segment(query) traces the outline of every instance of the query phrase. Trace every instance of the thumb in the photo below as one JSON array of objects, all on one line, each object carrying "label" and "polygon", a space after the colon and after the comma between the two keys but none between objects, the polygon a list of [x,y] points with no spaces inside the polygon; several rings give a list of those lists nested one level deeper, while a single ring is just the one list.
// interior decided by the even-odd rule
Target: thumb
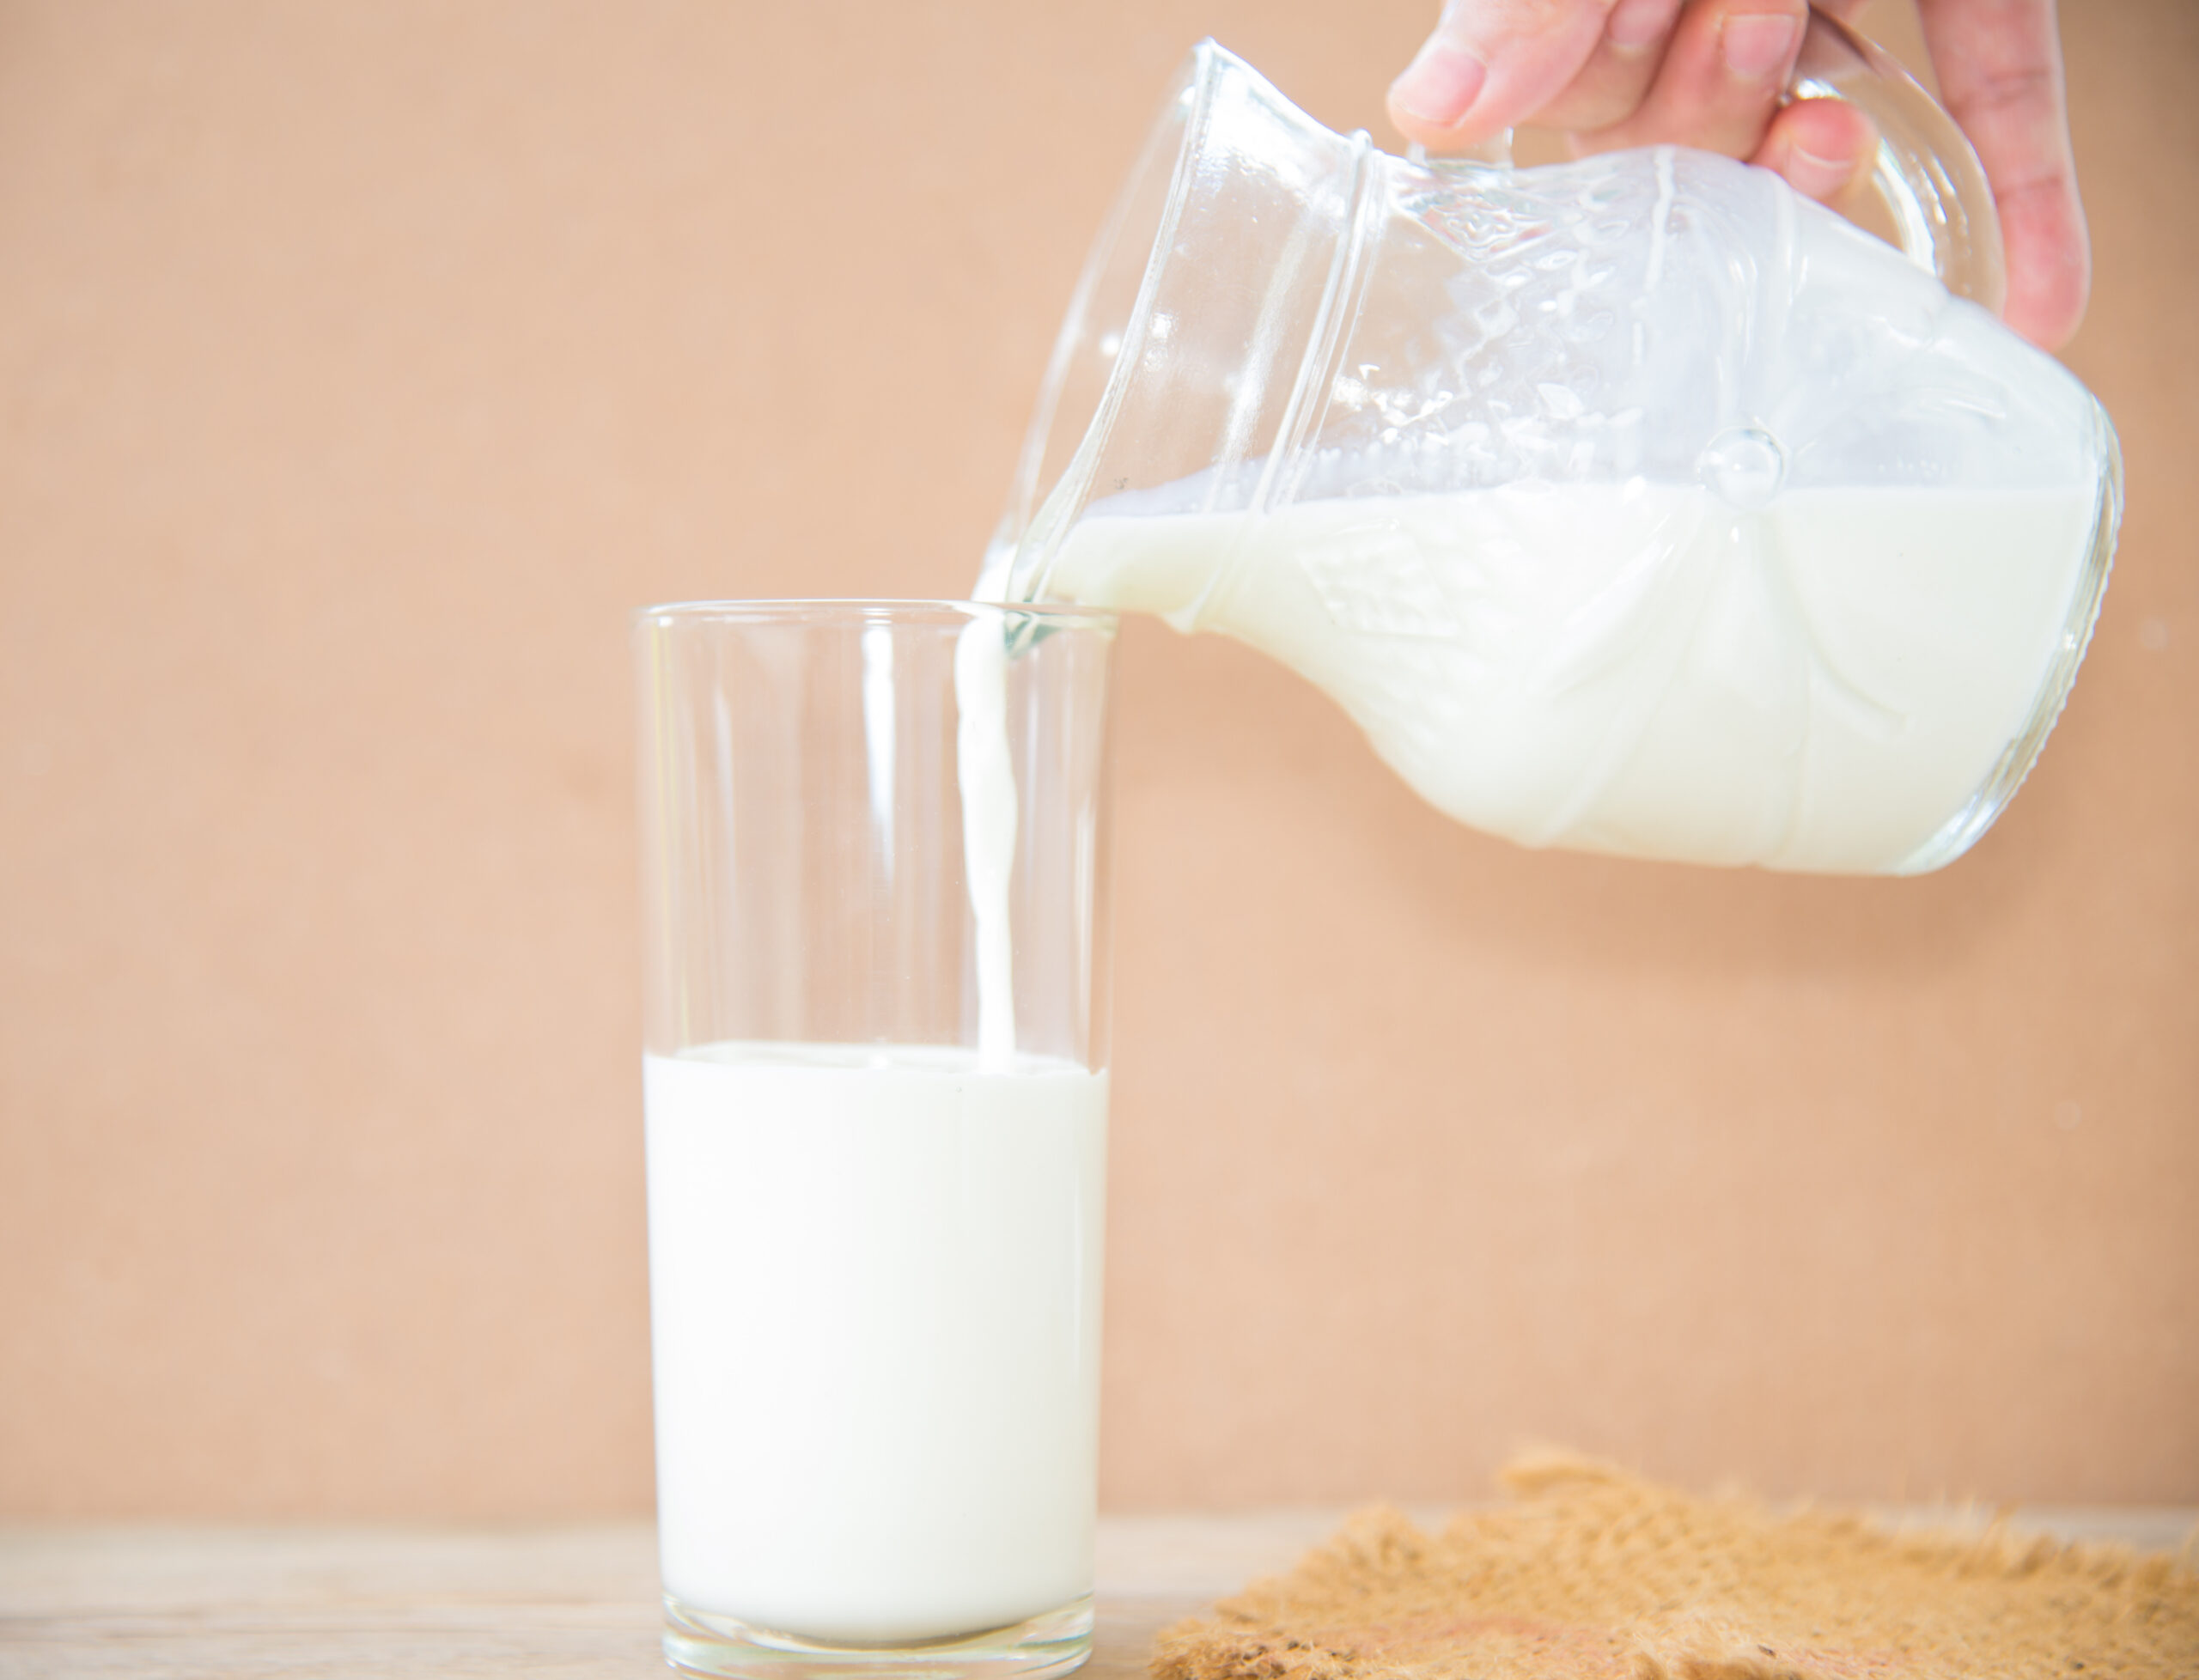
[{"label": "thumb", "polygon": [[1476,144],[1541,110],[1572,83],[1600,41],[1613,0],[1449,0],[1434,32],[1388,91],[1388,112],[1393,125],[1410,139],[1438,149]]}]

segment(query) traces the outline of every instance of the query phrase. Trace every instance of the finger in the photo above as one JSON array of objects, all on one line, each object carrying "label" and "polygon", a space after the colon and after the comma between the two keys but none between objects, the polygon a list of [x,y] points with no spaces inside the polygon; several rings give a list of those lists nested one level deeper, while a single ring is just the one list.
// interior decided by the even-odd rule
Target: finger
[{"label": "finger", "polygon": [[2007,292],[2002,316],[2007,325],[2044,349],[2055,351],[2067,344],[2082,320],[2088,300],[2091,273],[2088,232],[2073,180],[2058,186],[1996,193],[2007,259]]},{"label": "finger", "polygon": [[1861,180],[1875,149],[1878,136],[1872,122],[1854,107],[1837,99],[1800,100],[1784,107],[1774,118],[1763,143],[1749,161],[1777,171],[1798,192],[1821,203],[1835,203]]},{"label": "finger", "polygon": [[1648,96],[1636,113],[1620,124],[1580,138],[1581,149],[1597,150],[1655,143],[1681,143],[1746,159],[1762,146],[1800,49],[1806,12],[1806,0],[1699,0],[1683,11]]},{"label": "finger", "polygon": [[1975,147],[1990,182],[2002,225],[2008,283],[2003,317],[2009,326],[2050,350],[2064,344],[2082,318],[2089,291],[2091,255],[2068,129],[2065,88],[2052,0],[1924,0],[1920,9],[1926,42],[1939,75],[1943,102]]},{"label": "finger", "polygon": [[1585,65],[1601,37],[1612,0],[1449,0],[1434,33],[1389,90],[1388,108],[1392,121],[1408,138],[1439,150],[1473,145],[1533,114],[1566,88]]},{"label": "finger", "polygon": [[1615,125],[1632,115],[1642,104],[1654,80],[1681,7],[1681,0],[1617,0],[1588,59],[1569,86],[1531,117],[1538,125],[1560,130],[1592,131]]}]

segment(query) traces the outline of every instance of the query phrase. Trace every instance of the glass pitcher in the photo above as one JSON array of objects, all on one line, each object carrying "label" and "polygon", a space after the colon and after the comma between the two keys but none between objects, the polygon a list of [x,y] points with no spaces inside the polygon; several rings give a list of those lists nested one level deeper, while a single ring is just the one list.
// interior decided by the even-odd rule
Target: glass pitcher
[{"label": "glass pitcher", "polygon": [[2075,378],[1993,317],[2003,281],[1998,225],[1977,161],[1946,114],[1875,47],[1813,15],[1794,91],[1849,98],[1879,125],[1875,180],[1902,238],[1899,251],[1800,197],[1771,172],[1669,146],[1538,167],[1400,159],[1321,127],[1213,42],[1194,51],[1089,259],[1055,350],[980,595],[1143,611],[1241,639],[1299,670],[1345,707],[1390,765],[1451,816],[1529,845],[1804,871],[1916,873],[1959,856],[2013,796],[2060,711],[2098,611],[2120,511],[2120,459],[2106,414]]}]

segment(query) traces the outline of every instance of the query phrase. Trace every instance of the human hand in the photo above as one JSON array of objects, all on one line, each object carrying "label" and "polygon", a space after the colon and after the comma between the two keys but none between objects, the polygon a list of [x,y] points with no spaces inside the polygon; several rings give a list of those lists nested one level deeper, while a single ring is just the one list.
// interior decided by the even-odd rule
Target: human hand
[{"label": "human hand", "polygon": [[[1719,152],[1777,170],[1799,191],[1818,200],[1835,198],[1865,170],[1875,140],[1861,113],[1835,99],[1782,102],[1806,23],[1806,0],[1448,0],[1435,31],[1389,91],[1389,115],[1403,134],[1437,152],[1474,145],[1516,124],[1531,122],[1565,131],[1577,153],[1672,142]],[[2054,0],[1917,0],[1943,102],[1977,151],[1993,190],[2004,234],[2008,283],[2003,317],[2012,328],[2049,350],[2065,343],[2082,317],[2089,286],[2089,247],[2070,148]],[[1861,0],[1819,0],[1823,9],[1845,19],[1861,9]]]}]

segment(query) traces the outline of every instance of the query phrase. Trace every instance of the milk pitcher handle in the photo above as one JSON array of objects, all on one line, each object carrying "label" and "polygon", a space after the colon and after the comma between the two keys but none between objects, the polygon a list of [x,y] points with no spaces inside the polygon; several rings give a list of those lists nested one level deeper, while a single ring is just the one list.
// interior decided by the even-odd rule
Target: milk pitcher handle
[{"label": "milk pitcher handle", "polygon": [[1972,147],[1952,118],[1889,54],[1813,5],[1789,91],[1794,98],[1837,97],[1872,119],[1879,136],[1871,182],[1891,214],[1900,247],[1920,266],[1935,274],[1950,290],[1998,313],[2007,289],[2001,228],[1989,181]]}]

